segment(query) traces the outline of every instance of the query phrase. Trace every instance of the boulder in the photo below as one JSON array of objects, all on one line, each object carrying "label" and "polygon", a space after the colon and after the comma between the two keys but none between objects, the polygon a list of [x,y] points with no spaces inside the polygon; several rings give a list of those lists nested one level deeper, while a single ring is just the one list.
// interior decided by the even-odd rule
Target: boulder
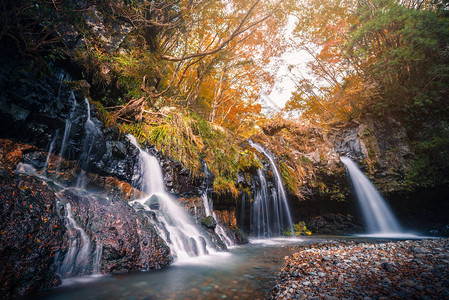
[{"label": "boulder", "polygon": [[315,234],[343,234],[359,232],[362,230],[362,227],[354,222],[354,218],[349,214],[345,215],[341,214],[329,214],[321,216],[313,217],[306,222],[307,228]]},{"label": "boulder", "polygon": [[201,224],[205,226],[206,228],[214,230],[217,225],[217,223],[213,217],[211,216],[207,216],[201,220]]},{"label": "boulder", "polygon": [[59,217],[56,205],[56,198],[54,192],[50,190],[44,181],[35,177],[8,171],[2,168],[0,172],[0,272],[0,283],[1,294],[5,297],[24,295],[39,289],[55,287],[61,283],[60,277],[56,274],[55,255],[59,252],[64,250],[65,233],[66,231],[63,220]]}]

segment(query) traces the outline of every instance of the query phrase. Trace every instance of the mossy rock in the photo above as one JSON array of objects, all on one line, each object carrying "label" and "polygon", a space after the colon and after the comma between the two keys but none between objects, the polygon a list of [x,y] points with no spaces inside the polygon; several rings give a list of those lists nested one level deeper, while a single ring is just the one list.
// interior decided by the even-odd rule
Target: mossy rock
[{"label": "mossy rock", "polygon": [[213,217],[211,216],[207,216],[201,220],[201,224],[205,226],[206,228],[211,229],[215,229],[217,223]]},{"label": "mossy rock", "polygon": [[74,91],[76,99],[80,99],[87,98],[90,96],[90,91],[91,85],[85,80],[80,80],[76,81],[64,81],[64,83]]}]

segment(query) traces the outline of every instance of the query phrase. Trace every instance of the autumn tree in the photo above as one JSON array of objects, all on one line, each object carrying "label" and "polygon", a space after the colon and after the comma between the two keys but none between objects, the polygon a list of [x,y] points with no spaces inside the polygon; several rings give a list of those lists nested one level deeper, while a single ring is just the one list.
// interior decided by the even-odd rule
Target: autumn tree
[{"label": "autumn tree", "polygon": [[264,68],[268,59],[284,50],[282,43],[282,29],[285,24],[287,15],[285,12],[287,1],[212,1],[194,14],[190,16],[190,27],[182,31],[177,28],[169,34],[162,34],[160,40],[161,59],[165,62],[163,68],[165,78],[158,87],[159,93],[169,97],[177,104],[197,111],[210,121],[219,125],[227,126],[235,123],[228,121],[235,115],[234,121],[238,122],[236,126],[232,125],[232,129],[242,128],[238,125],[247,119],[244,115],[254,115],[255,103],[262,85],[272,84],[272,78]]},{"label": "autumn tree", "polygon": [[447,19],[441,17],[441,13],[433,1],[399,1],[368,0],[364,1],[335,1],[328,3],[324,1],[314,2],[312,9],[299,11],[306,16],[298,22],[297,36],[310,51],[314,59],[310,64],[313,79],[297,79],[298,91],[288,105],[289,109],[304,109],[305,117],[319,118],[322,123],[336,118],[354,117],[368,110],[377,114],[390,115],[415,121],[423,120],[434,114],[444,115],[443,111],[448,110],[444,100],[447,95],[446,87],[448,80],[447,73],[448,63],[447,49],[449,33]]}]

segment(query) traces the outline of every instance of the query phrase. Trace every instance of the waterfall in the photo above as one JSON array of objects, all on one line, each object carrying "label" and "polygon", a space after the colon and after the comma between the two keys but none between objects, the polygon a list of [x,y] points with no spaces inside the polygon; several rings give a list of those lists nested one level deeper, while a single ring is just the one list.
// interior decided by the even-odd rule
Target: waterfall
[{"label": "waterfall", "polygon": [[[77,224],[72,215],[70,203],[66,203],[65,206],[66,214],[65,218],[66,228],[69,229],[70,237],[70,247],[64,258],[63,262],[58,271],[58,272],[63,279],[76,276],[81,276],[87,274],[89,265],[90,251],[91,242],[85,231]],[[74,230],[77,234],[72,234]]]},{"label": "waterfall", "polygon": [[[273,228],[270,223],[270,216],[269,218],[270,210],[270,199],[267,186],[266,180],[261,169],[258,169],[257,172],[259,178],[260,188],[255,192],[254,200],[251,211],[251,222],[253,225],[254,230],[257,237],[270,236]],[[278,209],[274,213],[276,220],[279,221]],[[274,230],[280,235],[280,229],[278,225]],[[275,197],[275,195],[272,196]]]},{"label": "waterfall", "polygon": [[57,171],[59,171],[59,167],[61,162],[62,157],[66,154],[67,146],[69,137],[71,132],[72,124],[76,116],[76,110],[77,104],[75,96],[73,91],[71,91],[69,99],[72,103],[72,106],[68,117],[65,122],[65,126],[64,131],[63,138],[60,151],[59,152],[60,157],[61,157],[58,162],[58,166]]},{"label": "waterfall", "polygon": [[45,172],[47,168],[50,161],[51,156],[54,148],[55,143],[59,133],[59,130],[57,129],[54,136],[53,137],[50,143],[46,158],[45,163],[44,170]]},{"label": "waterfall", "polygon": [[64,81],[70,81],[71,79],[70,75],[63,70],[62,69],[58,71],[57,71],[55,75],[56,78],[58,78],[59,86],[57,95],[57,99],[60,99],[61,93],[62,88]]},{"label": "waterfall", "polygon": [[265,237],[278,236],[282,234],[283,230],[289,230],[293,232],[293,225],[291,215],[288,204],[286,195],[281,177],[276,165],[274,157],[264,148],[260,145],[249,140],[250,145],[267,158],[274,175],[275,186],[269,194],[267,182],[263,173],[259,168],[257,173],[259,178],[260,188],[256,191],[251,208],[251,222],[253,229],[253,233],[258,237]]},{"label": "waterfall", "polygon": [[192,257],[205,255],[215,251],[212,242],[202,233],[193,220],[184,209],[177,204],[175,199],[169,194],[165,190],[162,171],[157,159],[140,148],[135,137],[131,135],[127,135],[130,142],[139,149],[140,170],[140,174],[142,190],[150,196],[142,199],[131,201],[130,203],[136,209],[142,207],[147,211],[151,212],[157,217],[150,219],[160,237],[169,245],[172,251],[172,255],[179,261],[187,260]]},{"label": "waterfall", "polygon": [[[82,150],[79,160],[79,165],[82,170],[86,170],[89,164],[91,153],[98,135],[100,135],[100,131],[92,120],[90,110],[90,104],[87,98],[85,98],[86,110],[87,117],[84,126],[85,132]],[[77,181],[77,187],[84,187],[86,183],[85,173],[81,171]]]},{"label": "waterfall", "polygon": [[[202,196],[203,201],[203,205],[205,209],[206,218],[208,216],[212,216],[216,223],[215,232],[221,239],[226,245],[227,247],[231,246],[235,246],[233,241],[222,225],[217,221],[219,221],[215,212],[214,212],[212,200],[209,199],[208,194],[208,187],[206,187],[206,189]],[[205,180],[206,186],[208,180],[212,175],[207,166],[205,162],[203,160],[203,167],[205,176]]]},{"label": "waterfall", "polygon": [[213,205],[212,201],[209,201],[209,199],[206,191],[202,196],[203,201],[203,205],[204,205],[206,217],[208,216],[212,216],[212,217],[216,222],[215,232],[221,239],[226,245],[227,247],[232,246],[234,245],[233,241],[224,228],[218,221],[218,219],[214,211],[213,210]]},{"label": "waterfall", "polygon": [[96,241],[96,246],[95,251],[93,257],[92,270],[92,274],[99,274],[100,270],[100,266],[102,259],[103,249],[103,245],[98,241]]},{"label": "waterfall", "polygon": [[360,204],[362,212],[369,234],[379,236],[399,236],[405,234],[403,230],[385,200],[377,190],[370,180],[368,179],[358,167],[354,161],[347,157],[340,157],[341,161],[345,166],[349,177],[352,183],[356,197]]}]

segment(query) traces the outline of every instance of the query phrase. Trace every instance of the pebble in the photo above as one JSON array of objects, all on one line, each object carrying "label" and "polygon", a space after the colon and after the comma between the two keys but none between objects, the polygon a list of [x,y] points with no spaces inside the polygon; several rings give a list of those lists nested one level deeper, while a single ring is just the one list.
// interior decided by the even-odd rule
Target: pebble
[{"label": "pebble", "polygon": [[280,273],[275,286],[272,290],[271,299],[287,298],[298,299],[389,299],[393,298],[410,299],[442,299],[449,298],[449,238],[441,239],[402,241],[372,243],[348,241],[330,241],[318,244],[302,246],[298,252],[286,257],[284,268]]}]

